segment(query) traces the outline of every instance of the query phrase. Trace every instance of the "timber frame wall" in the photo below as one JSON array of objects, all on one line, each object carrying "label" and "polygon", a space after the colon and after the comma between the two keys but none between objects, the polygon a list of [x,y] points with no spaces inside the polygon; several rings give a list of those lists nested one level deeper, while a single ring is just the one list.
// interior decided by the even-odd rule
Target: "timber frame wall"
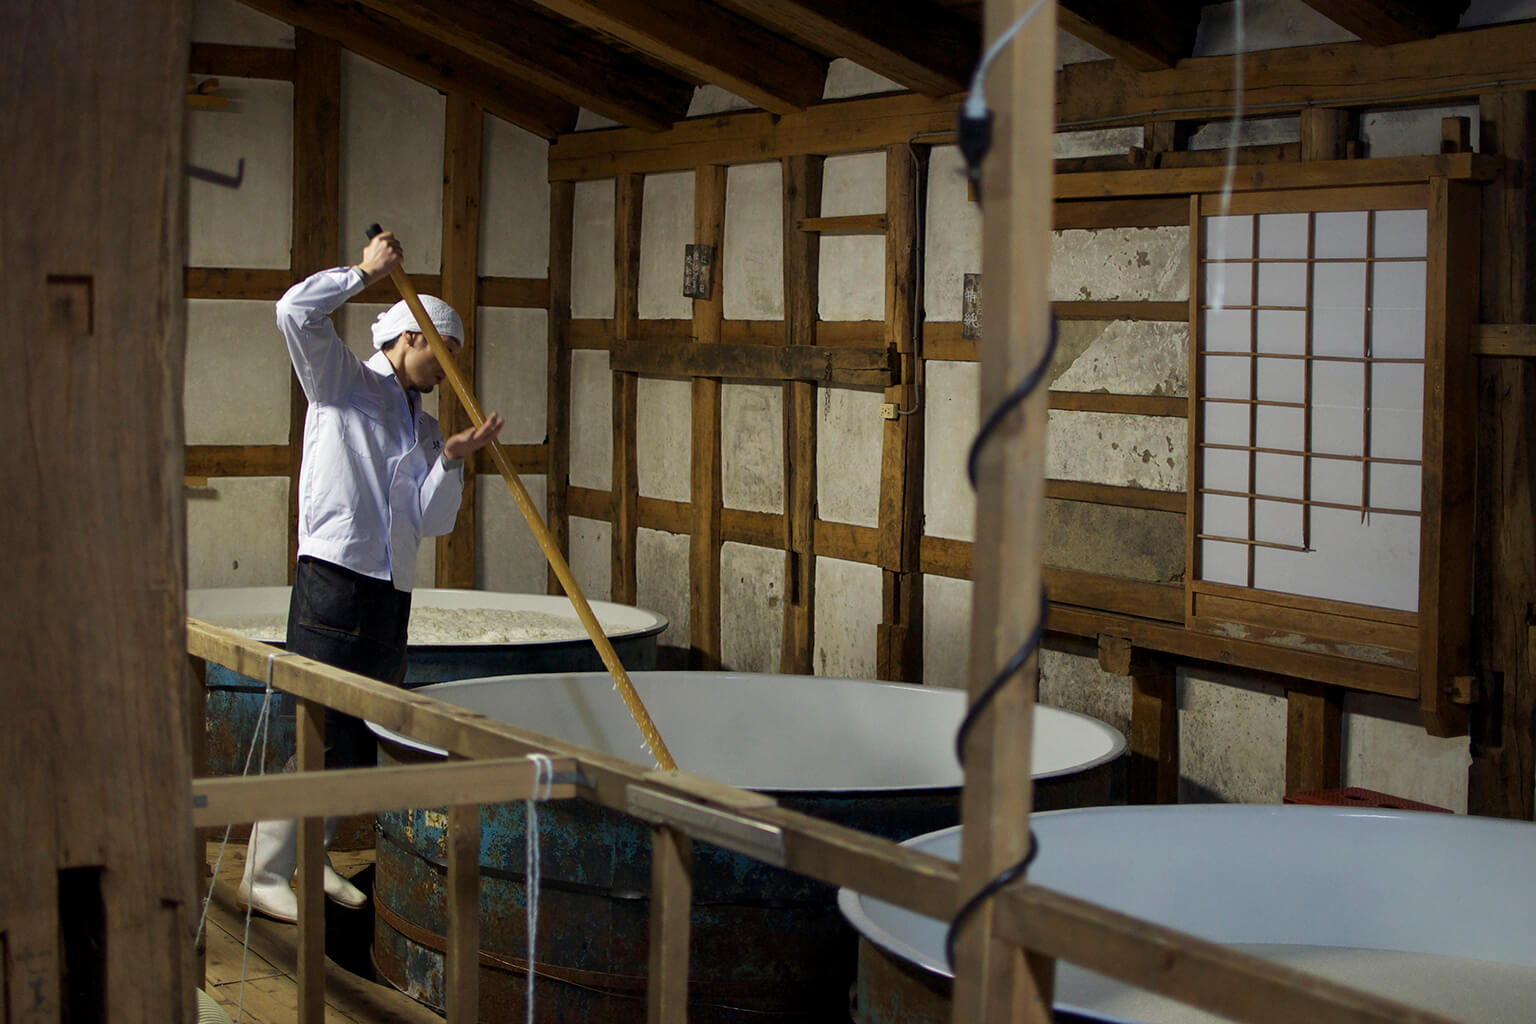
[{"label": "timber frame wall", "polygon": [[[471,312],[479,304],[549,309],[549,422],[546,444],[509,447],[519,472],[549,472],[549,527],[566,551],[570,514],[611,522],[611,597],[634,600],[636,530],[642,526],[690,536],[690,646],[697,666],[719,664],[721,542],[731,540],[785,551],[787,596],[781,669],[809,672],[814,644],[814,559],[818,554],[882,567],[884,582],[876,661],[882,679],[921,678],[921,573],[970,578],[969,544],[921,536],[922,414],[886,422],[877,528],[831,523],[815,518],[815,385],[876,389],[908,408],[928,359],[976,359],[975,343],[960,338],[959,324],[912,322],[911,289],[922,287],[913,209],[924,209],[925,146],[950,143],[954,103],[905,94],[824,104],[783,117],[749,113],[695,119],[655,133],[623,129],[560,136],[550,150],[550,272],[547,280],[482,278],[474,267],[480,106],[448,92],[443,274],[412,279]],[[1132,676],[1134,754],[1153,772],[1139,795],[1168,800],[1176,791],[1177,747],[1173,657],[1279,671],[1288,696],[1287,792],[1339,785],[1341,700],[1347,687],[1419,697],[1433,732],[1456,733],[1470,702],[1473,746],[1471,809],[1531,818],[1536,700],[1531,635],[1536,589],[1530,510],[1531,355],[1536,353],[1526,267],[1530,194],[1523,160],[1533,129],[1527,84],[1536,24],[1476,30],[1388,48],[1349,44],[1275,51],[1249,73],[1248,101],[1304,115],[1301,144],[1245,149],[1239,188],[1291,188],[1444,179],[1485,180],[1483,315],[1468,344],[1479,360],[1477,509],[1477,607],[1493,611],[1473,624],[1473,659],[1417,688],[1351,683],[1353,662],[1239,644],[1145,616],[1145,609],[1183,604],[1182,589],[1049,569],[1052,632],[1096,644],[1102,666]],[[1095,228],[1189,223],[1189,196],[1216,190],[1216,154],[1179,150],[1183,127],[1162,111],[1226,113],[1230,67],[1225,58],[1197,58],[1157,73],[1074,64],[1058,72],[1058,128],[1144,123],[1147,143],[1123,156],[1059,162],[1056,227]],[[785,319],[779,323],[722,320],[718,287],[688,321],[638,320],[639,215],[646,172],[694,170],[696,243],[720,246],[727,165],[780,160],[784,179]],[[297,133],[329,140],[329,166],[296,167],[294,258],[290,272],[188,269],[188,297],[270,298],[337,252],[335,46],[301,30],[295,52],[193,46],[193,70],[294,80]],[[720,384],[729,380],[779,381],[785,393],[786,514],[779,516],[723,508],[720,499]],[[1353,161],[1347,110],[1387,104],[1411,82],[1416,105],[1477,99],[1483,111],[1484,151],[1514,157],[1508,165],[1470,156],[1449,136],[1444,157]],[[638,497],[635,475],[635,383],[641,374],[691,379],[694,504]],[[569,319],[573,182],[601,178],[616,182],[616,313],[613,321]],[[609,492],[569,487],[570,351],[607,348],[614,373],[614,468]],[[823,323],[816,319],[819,237],[836,231],[886,235],[885,322]],[[821,165],[825,155],[885,151],[888,212],[873,217],[819,218]],[[189,447],[188,476],[297,475],[296,446]],[[1051,481],[1046,496],[1183,512],[1184,495]],[[1183,400],[1054,393],[1055,408],[1185,416]],[[1061,317],[1186,320],[1185,303],[1058,303]],[[475,578],[472,528],[439,541],[438,584],[471,587]],[[445,431],[459,413],[444,399]],[[472,521],[473,502],[465,502],[461,527]]]}]

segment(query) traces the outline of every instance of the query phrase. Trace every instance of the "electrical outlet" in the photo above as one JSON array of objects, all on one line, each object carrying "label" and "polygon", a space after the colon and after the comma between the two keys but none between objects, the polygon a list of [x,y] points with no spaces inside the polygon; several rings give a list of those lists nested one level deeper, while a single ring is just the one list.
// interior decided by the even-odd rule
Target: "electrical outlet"
[{"label": "electrical outlet", "polygon": [[882,403],[880,407],[880,413],[882,418],[888,420],[893,420],[897,418],[898,414],[897,404],[893,403]]}]

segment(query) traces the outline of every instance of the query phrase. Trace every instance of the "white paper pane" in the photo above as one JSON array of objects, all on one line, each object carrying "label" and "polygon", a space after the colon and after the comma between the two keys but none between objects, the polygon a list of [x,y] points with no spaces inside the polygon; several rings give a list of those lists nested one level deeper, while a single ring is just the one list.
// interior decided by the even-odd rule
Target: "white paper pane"
[{"label": "white paper pane", "polygon": [[1328,407],[1361,408],[1364,401],[1364,365],[1359,363],[1337,362],[1313,362],[1312,367],[1312,388],[1311,403],[1315,408]]},{"label": "white paper pane", "polygon": [[1306,286],[1308,265],[1304,263],[1266,263],[1259,264],[1259,305],[1270,306],[1305,306],[1307,301]]},{"label": "white paper pane", "polygon": [[1248,309],[1214,309],[1205,311],[1203,347],[1208,351],[1251,351],[1251,327],[1253,315]]},{"label": "white paper pane", "polygon": [[1374,309],[1371,315],[1371,351],[1374,356],[1386,358],[1408,358],[1423,359],[1425,349],[1425,315],[1423,310],[1413,309]]},{"label": "white paper pane", "polygon": [[1414,257],[1423,258],[1427,256],[1427,213],[1423,210],[1383,210],[1375,213],[1375,241],[1374,248],[1376,257]]},{"label": "white paper pane", "polygon": [[1222,217],[1209,217],[1204,220],[1205,259],[1244,259],[1252,256],[1253,217],[1249,215]]},{"label": "white paper pane", "polygon": [[1304,409],[1261,406],[1257,408],[1257,438],[1256,447],[1275,448],[1304,451],[1306,414]]},{"label": "white paper pane", "polygon": [[1239,539],[1249,539],[1249,499],[1224,495],[1204,494],[1202,499],[1201,533]]},{"label": "white paper pane", "polygon": [[1370,443],[1371,455],[1376,458],[1422,460],[1422,414],[1415,411],[1376,408],[1371,411],[1371,434]]},{"label": "white paper pane", "polygon": [[1422,479],[1420,467],[1373,463],[1370,469],[1370,504],[1373,509],[1390,509],[1419,510],[1422,490]]},{"label": "white paper pane", "polygon": [[1365,321],[1363,309],[1315,308],[1313,314],[1312,333],[1312,351],[1316,355],[1359,357],[1364,355]]},{"label": "white paper pane", "polygon": [[1367,254],[1367,213],[1363,211],[1325,212],[1316,214],[1314,228],[1314,256],[1320,259],[1343,258],[1364,258]]},{"label": "white paper pane", "polygon": [[1373,364],[1371,375],[1371,405],[1375,410],[1390,409],[1405,410],[1417,416],[1422,412],[1423,404],[1424,370],[1419,364],[1379,364]]},{"label": "white paper pane", "polygon": [[1249,492],[1249,452],[1208,449],[1203,452],[1203,477],[1201,486],[1208,489],[1245,492]]},{"label": "white paper pane", "polygon": [[1336,263],[1316,264],[1312,266],[1314,309],[1326,308],[1333,309],[1362,310],[1366,307],[1366,263]]},{"label": "white paper pane", "polygon": [[1258,358],[1258,398],[1267,401],[1290,402],[1301,402],[1305,400],[1305,361],[1296,359],[1274,359]]},{"label": "white paper pane", "polygon": [[1248,407],[1239,405],[1219,403],[1204,403],[1201,409],[1203,428],[1203,441],[1208,444],[1250,445],[1249,432],[1250,420]]},{"label": "white paper pane", "polygon": [[1233,356],[1206,356],[1204,360],[1205,398],[1229,398],[1248,399],[1250,394],[1251,359]]},{"label": "white paper pane", "polygon": [[1302,311],[1276,310],[1260,310],[1256,312],[1257,324],[1257,345],[1260,352],[1301,354],[1306,351],[1306,313]]},{"label": "white paper pane", "polygon": [[1311,498],[1316,501],[1355,505],[1361,504],[1362,494],[1362,464],[1358,462],[1329,459],[1310,459]]},{"label": "white paper pane", "polygon": [[1379,262],[1374,264],[1371,286],[1371,304],[1375,309],[1390,308],[1423,310],[1425,305],[1426,264],[1420,262],[1388,263]]},{"label": "white paper pane", "polygon": [[1310,412],[1312,425],[1311,450],[1315,453],[1361,457],[1364,428],[1362,411],[1358,409],[1347,409],[1314,406]]},{"label": "white paper pane", "polygon": [[1291,213],[1287,214],[1266,214],[1258,216],[1259,256],[1263,258],[1290,258],[1303,259],[1308,256],[1307,239],[1309,213]]},{"label": "white paper pane", "polygon": [[1254,585],[1261,588],[1412,611],[1417,608],[1418,578],[1418,520],[1409,516],[1373,515],[1363,521],[1359,512],[1314,507],[1311,513],[1308,553],[1272,548],[1254,548]]},{"label": "white paper pane", "polygon": [[1256,500],[1254,504],[1255,539],[1276,544],[1301,545],[1304,539],[1303,522],[1305,507],[1298,504]]},{"label": "white paper pane", "polygon": [[1303,487],[1305,460],[1300,456],[1279,455],[1260,452],[1255,457],[1256,484],[1253,492],[1281,497],[1303,498]]},{"label": "white paper pane", "polygon": [[1207,305],[1224,307],[1237,306],[1247,306],[1252,304],[1252,264],[1244,263],[1204,263],[1205,283],[1204,299]]},{"label": "white paper pane", "polygon": [[1201,542],[1201,563],[1200,578],[1207,581],[1240,586],[1247,586],[1248,549],[1245,545],[1207,540]]}]

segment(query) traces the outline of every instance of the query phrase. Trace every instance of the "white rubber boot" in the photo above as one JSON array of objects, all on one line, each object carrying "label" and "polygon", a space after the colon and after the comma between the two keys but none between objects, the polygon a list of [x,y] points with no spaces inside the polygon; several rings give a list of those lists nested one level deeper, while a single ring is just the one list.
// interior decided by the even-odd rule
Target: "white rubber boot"
[{"label": "white rubber boot", "polygon": [[[327,856],[324,862],[324,888],[326,896],[334,902],[348,909],[359,909],[367,903],[367,896],[347,879],[335,870]],[[326,819],[324,841],[328,849],[342,820],[339,816]]]},{"label": "white rubber boot", "polygon": [[270,918],[289,923],[296,923],[298,918],[297,897],[290,885],[297,863],[297,822],[292,820],[258,822],[254,825],[248,843],[243,877],[237,890],[237,905],[242,909],[249,908]]}]

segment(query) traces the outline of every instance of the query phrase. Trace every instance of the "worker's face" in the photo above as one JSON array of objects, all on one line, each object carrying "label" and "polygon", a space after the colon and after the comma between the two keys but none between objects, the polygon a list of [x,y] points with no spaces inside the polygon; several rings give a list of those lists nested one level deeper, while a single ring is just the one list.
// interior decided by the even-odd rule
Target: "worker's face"
[{"label": "worker's face", "polygon": [[[408,389],[428,394],[446,378],[445,372],[431,351],[430,344],[424,335],[412,332],[405,335],[402,340],[406,347],[403,353],[400,371],[401,378]],[[442,339],[450,353],[456,357],[462,345],[458,339],[448,336]]]}]

